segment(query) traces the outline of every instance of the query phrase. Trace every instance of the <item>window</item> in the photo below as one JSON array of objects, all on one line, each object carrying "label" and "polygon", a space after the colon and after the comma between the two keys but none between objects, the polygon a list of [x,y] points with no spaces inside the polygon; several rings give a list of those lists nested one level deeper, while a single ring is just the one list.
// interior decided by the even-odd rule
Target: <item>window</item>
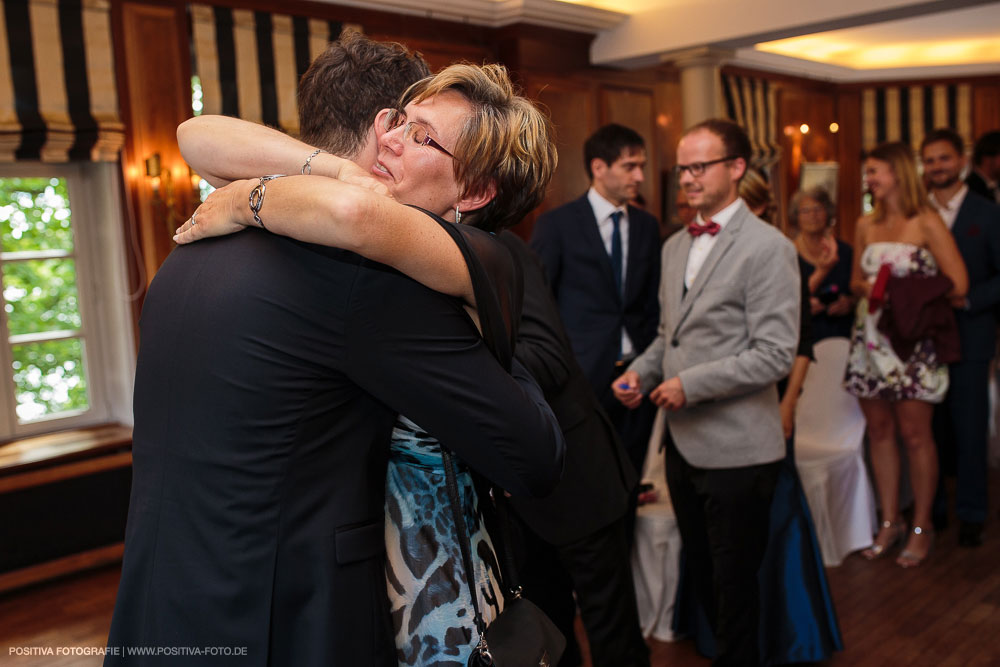
[{"label": "window", "polygon": [[0,168],[0,344],[0,439],[110,421],[129,422],[128,395],[134,353],[125,277],[117,164],[57,166],[18,163]]}]

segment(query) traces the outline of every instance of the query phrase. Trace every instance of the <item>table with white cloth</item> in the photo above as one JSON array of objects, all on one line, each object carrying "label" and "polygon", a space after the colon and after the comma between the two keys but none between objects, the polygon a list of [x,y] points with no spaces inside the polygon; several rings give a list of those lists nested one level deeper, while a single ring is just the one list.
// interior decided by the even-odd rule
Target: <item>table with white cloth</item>
[{"label": "table with white cloth", "polygon": [[655,421],[641,479],[653,484],[657,499],[638,508],[635,527],[635,538],[632,556],[632,567],[640,622],[644,637],[651,637],[660,641],[672,641],[677,638],[672,630],[674,605],[679,579],[679,561],[682,544],[665,479],[664,454],[660,447],[665,426],[665,412],[659,410]]}]

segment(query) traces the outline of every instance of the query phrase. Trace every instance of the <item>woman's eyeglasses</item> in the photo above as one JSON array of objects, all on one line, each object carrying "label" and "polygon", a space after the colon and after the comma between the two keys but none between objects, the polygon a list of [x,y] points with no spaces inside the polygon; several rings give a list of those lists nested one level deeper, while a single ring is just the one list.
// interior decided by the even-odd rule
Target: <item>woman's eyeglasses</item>
[{"label": "woman's eyeglasses", "polygon": [[436,141],[430,137],[426,129],[421,125],[413,121],[407,122],[405,113],[395,109],[390,109],[384,118],[383,125],[385,130],[390,131],[403,125],[403,134],[404,140],[408,139],[421,146],[429,146],[438,150],[456,160],[455,156]]}]

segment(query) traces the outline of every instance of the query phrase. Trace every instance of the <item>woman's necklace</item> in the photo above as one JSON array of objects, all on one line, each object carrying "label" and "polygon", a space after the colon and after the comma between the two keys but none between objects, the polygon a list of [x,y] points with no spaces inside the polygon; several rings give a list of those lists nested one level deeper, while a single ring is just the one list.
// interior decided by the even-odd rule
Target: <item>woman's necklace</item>
[{"label": "woman's necklace", "polygon": [[808,234],[803,233],[798,236],[796,243],[799,252],[810,264],[817,265],[819,259],[823,253],[823,243],[826,232],[823,232],[818,235]]}]

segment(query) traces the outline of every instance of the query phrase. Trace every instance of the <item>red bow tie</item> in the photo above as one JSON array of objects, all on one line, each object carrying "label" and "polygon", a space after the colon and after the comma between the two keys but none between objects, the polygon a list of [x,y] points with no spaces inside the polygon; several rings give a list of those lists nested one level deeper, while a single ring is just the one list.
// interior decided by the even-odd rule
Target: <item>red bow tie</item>
[{"label": "red bow tie", "polygon": [[703,225],[698,224],[693,222],[688,225],[687,230],[692,237],[696,238],[703,234],[707,234],[714,236],[719,232],[721,228],[719,224],[713,221],[709,221]]}]

